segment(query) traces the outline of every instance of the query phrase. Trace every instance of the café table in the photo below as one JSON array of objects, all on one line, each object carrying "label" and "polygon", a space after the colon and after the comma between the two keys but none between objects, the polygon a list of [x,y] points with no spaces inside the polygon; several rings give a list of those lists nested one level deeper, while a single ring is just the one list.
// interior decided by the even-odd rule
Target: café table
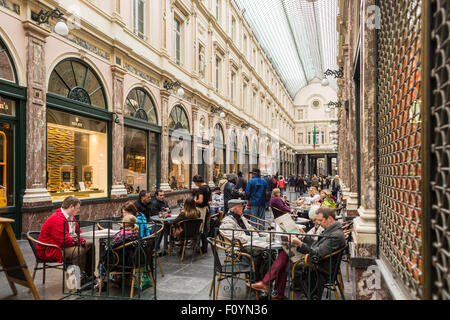
[{"label": "caf\u00e9 table", "polygon": [[100,249],[101,248],[100,241],[104,239],[112,239],[114,236],[118,231],[119,230],[107,229],[102,229],[104,230],[99,230],[83,232],[80,236],[86,240],[92,240],[94,248],[95,256],[95,276],[98,277],[98,268],[101,254]]},{"label": "caf\u00e9 table", "polygon": [[[175,220],[178,216],[178,214],[171,214],[171,216],[169,217],[161,217],[157,215],[151,216],[150,219],[151,220],[155,222],[163,223],[163,225],[167,223],[170,223]],[[168,232],[164,232],[164,246],[165,250],[168,250]]]}]

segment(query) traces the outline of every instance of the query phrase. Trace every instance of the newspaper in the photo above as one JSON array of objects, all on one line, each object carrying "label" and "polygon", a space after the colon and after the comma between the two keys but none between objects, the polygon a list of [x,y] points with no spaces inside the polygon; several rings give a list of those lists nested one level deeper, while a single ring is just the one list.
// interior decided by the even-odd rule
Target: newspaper
[{"label": "newspaper", "polygon": [[[289,214],[283,214],[274,220],[276,224],[276,232],[283,232],[290,233],[295,235],[300,234],[297,224],[293,220]],[[299,260],[304,258],[305,255],[297,251],[297,246],[292,244],[289,251],[289,243],[281,240],[280,241],[283,245],[283,249],[289,256],[292,262],[294,263]],[[286,234],[285,237],[289,237]],[[280,237],[281,239],[281,234]]]}]

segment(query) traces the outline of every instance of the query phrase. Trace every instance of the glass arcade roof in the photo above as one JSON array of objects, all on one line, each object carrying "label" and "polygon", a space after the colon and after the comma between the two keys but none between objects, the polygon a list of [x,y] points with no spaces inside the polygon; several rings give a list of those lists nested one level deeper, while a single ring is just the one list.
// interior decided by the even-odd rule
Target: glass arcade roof
[{"label": "glass arcade roof", "polygon": [[[269,60],[278,74],[293,99],[298,91],[315,78],[324,79],[324,72],[328,69],[337,70],[337,47],[338,35],[336,29],[336,22],[338,11],[338,0],[234,0],[239,8]],[[331,87],[337,88],[336,78],[328,77]]]}]

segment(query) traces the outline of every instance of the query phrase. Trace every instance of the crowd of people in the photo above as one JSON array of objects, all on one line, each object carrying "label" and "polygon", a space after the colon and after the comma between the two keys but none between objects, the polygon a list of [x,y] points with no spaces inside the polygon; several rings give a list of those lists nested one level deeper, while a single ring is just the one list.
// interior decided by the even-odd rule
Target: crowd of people
[{"label": "crowd of people", "polygon": [[[224,212],[219,231],[224,238],[237,240],[243,250],[253,255],[257,264],[260,264],[261,250],[251,245],[251,239],[262,240],[264,228],[260,222],[265,220],[266,209],[271,207],[274,219],[292,212],[291,205],[310,206],[309,217],[314,224],[307,234],[317,236],[321,234],[333,235],[338,239],[331,244],[322,238],[301,237],[305,232],[300,227],[298,236],[292,236],[290,245],[303,254],[314,252],[320,257],[342,245],[343,234],[339,232],[340,223],[336,221],[335,211],[337,193],[340,189],[339,176],[334,178],[314,175],[310,176],[290,176],[286,181],[282,176],[262,175],[258,167],[251,170],[251,178],[248,182],[241,173],[224,175],[216,187],[211,189],[200,174],[193,177],[196,186],[191,197],[186,199],[176,219],[164,225],[162,234],[178,237],[182,236],[184,230],[174,230],[171,235],[171,226],[179,226],[179,222],[190,219],[201,219],[201,251],[206,254],[208,250],[207,236],[211,234],[211,215]],[[83,282],[92,276],[92,242],[83,239],[77,222],[74,217],[80,210],[80,200],[72,196],[65,199],[59,209],[45,221],[38,241],[64,247],[64,256],[67,262],[78,263],[82,272]],[[149,225],[151,217],[163,214],[170,216],[172,212],[162,190],[155,191],[153,199],[148,191],[142,189],[137,200],[127,202],[121,207],[122,225],[111,241],[112,247],[154,234],[157,228]],[[269,278],[274,281],[277,294],[276,299],[284,299],[284,290],[286,283],[286,271],[289,259],[285,247],[279,253],[270,270],[264,270],[265,275],[250,286],[254,289],[263,291],[267,290]],[[62,262],[63,258],[59,250],[37,245],[37,255],[41,260]],[[285,193],[288,186],[303,195],[307,191],[308,195],[299,197],[293,204],[288,201]],[[168,253],[160,249],[162,236],[157,238],[156,249],[160,256]],[[244,215],[250,215],[250,222]]]}]

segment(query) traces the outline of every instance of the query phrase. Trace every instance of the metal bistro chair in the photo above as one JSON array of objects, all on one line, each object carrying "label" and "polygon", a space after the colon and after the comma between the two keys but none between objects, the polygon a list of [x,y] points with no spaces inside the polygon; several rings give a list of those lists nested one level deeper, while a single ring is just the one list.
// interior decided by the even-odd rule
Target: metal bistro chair
[{"label": "metal bistro chair", "polygon": [[[247,219],[251,226],[262,231],[267,231],[266,224],[269,226],[271,225],[269,221],[265,220],[249,214],[243,214],[243,216]],[[263,229],[262,230],[260,229],[259,228],[259,227]],[[253,219],[255,220],[252,220]]]},{"label": "metal bistro chair", "polygon": [[[123,276],[126,275],[131,275],[131,284],[130,298],[133,298],[134,294],[134,286],[137,274],[141,271],[138,271],[143,268],[150,278],[153,286],[156,286],[153,275],[153,255],[156,242],[155,234],[151,236],[129,242],[112,249],[112,263],[110,260],[110,265],[103,268],[109,269],[109,275],[114,275],[119,274]],[[99,289],[99,296],[101,296],[103,282],[103,278],[107,270],[102,270]]]},{"label": "metal bistro chair", "polygon": [[342,223],[342,229],[344,233],[346,240],[347,245],[343,254],[343,262],[345,262],[346,268],[347,283],[348,282],[350,282],[349,272],[350,252],[349,248],[349,244],[352,240],[353,222],[353,220],[349,220]]},{"label": "metal bistro chair", "polygon": [[[304,260],[296,261],[292,267],[291,275],[293,284],[291,291],[291,300],[294,300],[295,295],[294,291],[295,283],[294,281],[295,277],[295,271],[298,265],[300,264],[305,267],[318,272],[318,263],[330,263],[324,260],[332,259],[331,262],[332,269],[331,272],[331,279],[327,279],[324,285],[324,288],[327,289],[327,297],[329,297],[329,291],[334,291],[336,299],[339,300],[336,287],[338,287],[341,294],[343,300],[345,300],[344,289],[341,272],[340,271],[340,264],[342,260],[342,256],[345,249],[345,247],[335,251],[330,254],[323,257],[316,263],[311,262],[309,258],[309,254],[305,255]],[[323,297],[319,297],[320,300]],[[318,281],[318,279],[315,280]]]},{"label": "metal bistro chair", "polygon": [[[156,241],[161,237],[163,236],[162,233],[164,229],[164,223],[161,224],[157,223],[152,223],[148,225],[151,225],[153,229],[153,227],[160,227],[157,231],[152,234],[156,237]],[[160,272],[162,277],[164,277],[164,273],[160,259],[159,253],[155,250],[155,254],[157,258],[157,261],[159,266]]]},{"label": "metal bistro chair", "polygon": [[[255,278],[256,270],[253,259],[252,260],[250,254],[240,252],[238,247],[234,249],[234,254],[233,256],[232,244],[223,240],[208,237],[207,240],[211,245],[214,258],[214,276],[211,282],[211,288],[210,286],[209,296],[211,296],[215,281],[217,282],[216,291],[214,296],[214,300],[217,300],[221,281],[225,279],[233,278],[239,280],[248,281],[250,277]],[[240,265],[240,261],[242,257],[246,257],[251,261],[251,265],[246,264],[244,265]],[[225,258],[222,264],[217,248],[225,252]],[[258,291],[255,291],[256,299],[259,299]],[[240,277],[240,275],[244,275],[244,277]]]},{"label": "metal bistro chair", "polygon": [[99,231],[100,230],[109,229],[113,229],[114,225],[119,226],[120,226],[121,217],[109,217],[111,218],[100,219],[98,220],[96,225]]},{"label": "metal bistro chair", "polygon": [[[31,231],[26,234],[27,239],[35,257],[36,261],[32,277],[33,281],[35,277],[37,270],[43,270],[43,284],[45,284],[46,269],[50,269],[52,268],[59,269],[63,270],[63,263],[61,263],[50,261],[44,261],[38,258],[36,251],[36,245],[39,244],[47,248],[56,248],[60,251],[63,257],[63,250],[58,246],[53,244],[49,244],[38,241],[40,233],[40,231]],[[41,263],[44,265],[42,267],[38,267],[39,263]]]},{"label": "metal bistro chair", "polygon": [[[183,242],[181,259],[180,262],[182,262],[184,258],[185,251],[188,241],[190,241],[194,253],[197,247],[200,249],[199,244],[202,233],[200,228],[203,222],[201,218],[197,219],[188,219],[181,221],[174,225],[171,225],[170,231],[169,252],[171,252],[173,247],[176,240],[173,236],[173,230],[175,230],[176,226],[181,225],[183,229],[183,232],[181,238],[182,239],[178,239]],[[200,252],[200,256],[202,256],[201,249]]]}]

